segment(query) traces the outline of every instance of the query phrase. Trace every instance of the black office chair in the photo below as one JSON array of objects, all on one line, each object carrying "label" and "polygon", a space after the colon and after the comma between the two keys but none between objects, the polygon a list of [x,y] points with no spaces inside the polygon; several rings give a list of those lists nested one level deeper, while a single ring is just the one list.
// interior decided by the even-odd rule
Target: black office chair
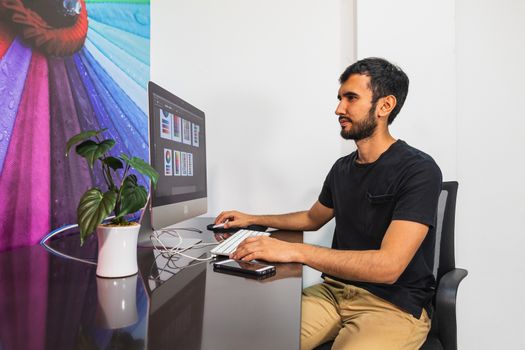
[{"label": "black office chair", "polygon": [[434,312],[432,318],[432,326],[426,341],[420,350],[457,350],[456,296],[460,282],[467,276],[468,272],[464,269],[455,268],[455,249],[454,240],[455,218],[455,212],[458,183],[454,181],[443,183],[442,192],[439,199],[438,210],[438,220],[436,230],[436,246],[434,268],[434,275],[436,276],[437,284],[436,294],[433,302]]},{"label": "black office chair", "polygon": [[[449,182],[444,182],[438,205],[438,214],[436,232],[436,247],[434,263],[434,273],[437,283],[436,295],[432,303],[434,310],[432,317],[432,325],[426,341],[423,345],[420,350],[457,350],[456,300],[457,291],[460,283],[468,274],[467,270],[455,268],[454,239],[455,217],[455,212],[458,182],[453,181]],[[330,350],[333,342],[328,342],[316,348],[316,350]]]}]

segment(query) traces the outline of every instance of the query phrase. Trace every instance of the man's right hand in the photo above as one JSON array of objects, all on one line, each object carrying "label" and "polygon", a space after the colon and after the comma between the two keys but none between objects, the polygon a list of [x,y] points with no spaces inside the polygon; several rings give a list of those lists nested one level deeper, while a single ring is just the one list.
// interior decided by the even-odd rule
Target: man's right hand
[{"label": "man's right hand", "polygon": [[225,223],[224,227],[225,229],[230,228],[241,227],[245,227],[252,224],[256,224],[254,215],[251,215],[237,211],[224,211],[219,214],[215,219],[214,224],[218,224]]}]

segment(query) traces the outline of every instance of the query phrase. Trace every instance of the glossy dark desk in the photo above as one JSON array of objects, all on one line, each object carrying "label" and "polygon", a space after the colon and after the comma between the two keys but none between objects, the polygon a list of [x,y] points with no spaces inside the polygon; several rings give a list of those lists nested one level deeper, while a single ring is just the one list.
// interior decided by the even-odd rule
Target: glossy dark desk
[{"label": "glossy dark desk", "polygon": [[[229,350],[244,349],[299,349],[302,267],[297,264],[277,264],[277,275],[265,280],[256,280],[214,272],[211,262],[191,262],[187,259],[171,260],[160,257],[150,248],[138,248],[139,274],[123,279],[106,279],[95,277],[96,266],[59,257],[49,253],[40,245],[0,253],[0,350],[37,349],[191,349]],[[55,249],[76,257],[93,260],[96,255],[96,239],[91,239],[80,249],[78,234],[69,234],[48,243]],[[200,237],[206,242],[215,242],[214,234],[204,228],[211,219],[199,218],[192,222],[191,227],[203,228],[203,233],[182,232],[185,237]],[[279,231],[272,236],[289,241],[302,242],[302,233]],[[191,255],[206,257],[210,247],[193,251]]]}]

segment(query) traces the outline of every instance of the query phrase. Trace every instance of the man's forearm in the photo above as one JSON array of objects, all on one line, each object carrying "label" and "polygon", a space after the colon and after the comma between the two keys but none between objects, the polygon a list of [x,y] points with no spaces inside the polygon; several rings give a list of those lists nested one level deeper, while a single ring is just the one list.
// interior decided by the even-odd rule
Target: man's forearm
[{"label": "man's forearm", "polygon": [[296,249],[297,256],[294,260],[330,275],[349,280],[390,284],[395,282],[399,276],[399,269],[394,259],[390,258],[385,252],[378,250],[355,251],[351,250],[337,250],[305,244],[297,244]]},{"label": "man's forearm", "polygon": [[312,231],[317,230],[327,222],[333,218],[333,209],[326,207],[317,200],[308,211],[303,211],[278,215],[252,215],[233,210],[221,212],[215,219],[215,224],[224,223],[226,228],[231,227],[242,227],[255,224],[286,230],[305,231]]},{"label": "man's forearm", "polygon": [[313,221],[309,216],[307,211],[298,212],[278,215],[254,215],[253,218],[254,223],[266,226],[284,230],[301,231],[311,231],[319,229],[319,224]]}]

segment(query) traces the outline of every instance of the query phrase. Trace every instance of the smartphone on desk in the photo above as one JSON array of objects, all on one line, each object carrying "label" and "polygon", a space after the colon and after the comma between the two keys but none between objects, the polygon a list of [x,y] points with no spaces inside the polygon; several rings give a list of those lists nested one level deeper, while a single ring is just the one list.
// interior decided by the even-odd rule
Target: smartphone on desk
[{"label": "smartphone on desk", "polygon": [[243,261],[231,259],[227,259],[214,263],[214,270],[221,272],[232,272],[236,274],[244,274],[253,276],[260,277],[268,276],[274,274],[276,270],[275,266],[262,264],[257,262]]}]

